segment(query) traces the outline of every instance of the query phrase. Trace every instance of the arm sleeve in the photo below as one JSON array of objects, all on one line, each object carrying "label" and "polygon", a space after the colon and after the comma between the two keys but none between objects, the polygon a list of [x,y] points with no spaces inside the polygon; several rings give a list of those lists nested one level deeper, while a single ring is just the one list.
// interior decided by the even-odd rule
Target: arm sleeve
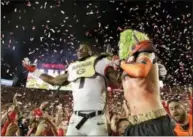
[{"label": "arm sleeve", "polygon": [[95,68],[96,72],[102,75],[103,76],[105,76],[107,72],[108,69],[114,66],[113,65],[113,64],[111,60],[107,58],[103,58],[99,60],[98,60],[95,66]]},{"label": "arm sleeve", "polygon": [[155,59],[155,54],[153,53],[147,53],[143,52],[139,54],[136,60],[136,62],[132,63],[129,64],[124,61],[121,62],[121,68],[130,76],[137,78],[142,78],[146,77],[151,69],[153,63],[154,57]]}]

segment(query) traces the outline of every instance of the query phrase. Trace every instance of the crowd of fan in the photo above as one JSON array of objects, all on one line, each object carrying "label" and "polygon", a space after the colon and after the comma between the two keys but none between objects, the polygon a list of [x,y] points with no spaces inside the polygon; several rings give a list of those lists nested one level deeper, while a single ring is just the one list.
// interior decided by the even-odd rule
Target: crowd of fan
[{"label": "crowd of fan", "polygon": [[[53,127],[51,128],[52,134],[45,133],[48,135],[65,135],[69,119],[72,113],[72,104],[73,106],[71,91],[60,91],[56,94],[57,91],[44,90],[36,89],[18,88],[14,87],[7,87],[3,86],[1,92],[2,90],[1,105],[1,127],[5,126],[6,122],[11,122],[15,122],[17,126],[10,126],[6,131],[2,129],[1,135],[8,135],[12,136],[17,135],[36,135],[32,134],[32,130],[30,130],[33,126],[33,118],[31,117],[34,112],[36,112],[36,116],[40,116],[52,123]],[[116,129],[115,123],[118,117],[122,122],[129,112],[125,106],[125,102],[123,98],[123,92],[120,90],[110,90],[109,88],[108,95],[108,105],[109,115],[107,115],[108,123],[110,131],[109,131],[111,135],[121,135],[119,134],[112,134],[114,130],[120,132],[125,131],[122,129]],[[161,98],[166,102],[171,99],[179,99],[185,103],[189,108],[189,95],[191,89],[184,89],[177,87],[164,87],[161,91]],[[10,114],[13,110],[17,110],[17,117],[15,114],[14,116]],[[12,116],[17,118],[12,121]],[[181,89],[181,92],[176,92]],[[8,130],[10,128],[13,130]],[[124,123],[123,124],[127,124],[129,123]],[[43,111],[43,117],[42,113]]]}]

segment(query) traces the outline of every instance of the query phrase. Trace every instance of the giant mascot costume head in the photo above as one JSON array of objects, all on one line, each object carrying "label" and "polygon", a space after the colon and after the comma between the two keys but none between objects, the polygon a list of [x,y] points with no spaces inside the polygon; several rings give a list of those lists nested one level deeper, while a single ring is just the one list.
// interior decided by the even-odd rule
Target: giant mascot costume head
[{"label": "giant mascot costume head", "polygon": [[120,34],[119,49],[119,55],[120,59],[126,59],[131,56],[135,54],[135,53],[144,52],[151,52],[155,51],[153,49],[152,43],[149,38],[146,34],[135,30],[129,29],[128,29],[124,31]]}]

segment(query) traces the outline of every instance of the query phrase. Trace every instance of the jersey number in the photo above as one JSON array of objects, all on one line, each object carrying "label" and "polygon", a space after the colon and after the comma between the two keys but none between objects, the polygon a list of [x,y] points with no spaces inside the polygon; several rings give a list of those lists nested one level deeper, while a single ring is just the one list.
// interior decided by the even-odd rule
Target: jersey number
[{"label": "jersey number", "polygon": [[83,88],[85,83],[85,78],[80,78],[80,82],[79,89]]}]

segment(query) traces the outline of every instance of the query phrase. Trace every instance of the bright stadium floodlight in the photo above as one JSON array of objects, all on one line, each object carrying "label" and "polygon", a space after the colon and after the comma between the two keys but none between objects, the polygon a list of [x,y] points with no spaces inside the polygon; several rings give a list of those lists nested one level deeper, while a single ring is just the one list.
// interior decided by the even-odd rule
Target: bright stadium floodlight
[{"label": "bright stadium floodlight", "polygon": [[12,86],[13,82],[13,80],[11,80],[1,79],[1,85],[8,86]]}]

